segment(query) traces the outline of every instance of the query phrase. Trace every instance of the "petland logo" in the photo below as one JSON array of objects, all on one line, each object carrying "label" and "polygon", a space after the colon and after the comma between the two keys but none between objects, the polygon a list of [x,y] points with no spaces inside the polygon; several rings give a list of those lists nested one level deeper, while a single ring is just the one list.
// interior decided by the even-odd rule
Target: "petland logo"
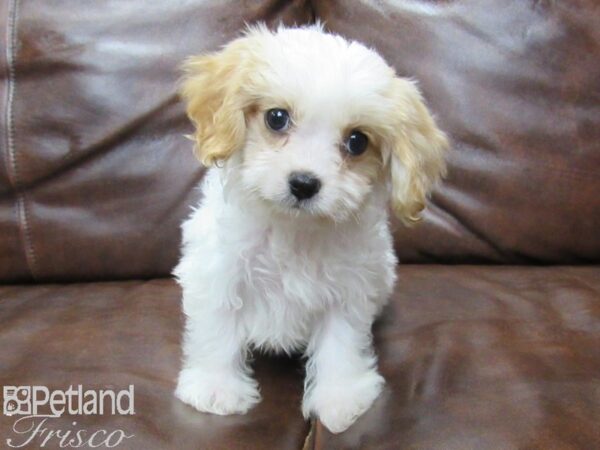
[{"label": "petland logo", "polygon": [[125,440],[135,437],[120,429],[112,430],[98,429],[92,432],[77,427],[77,421],[71,421],[72,429],[57,429],[52,427],[52,419],[60,418],[63,414],[74,415],[134,415],[134,386],[117,392],[111,389],[97,390],[84,390],[82,385],[71,386],[66,390],[50,390],[44,386],[3,386],[3,414],[10,417],[19,416],[13,424],[12,431],[19,437],[6,439],[7,446],[14,448],[21,448],[36,442],[42,448],[49,444],[53,447],[58,443],[59,448],[104,447],[115,448]]}]

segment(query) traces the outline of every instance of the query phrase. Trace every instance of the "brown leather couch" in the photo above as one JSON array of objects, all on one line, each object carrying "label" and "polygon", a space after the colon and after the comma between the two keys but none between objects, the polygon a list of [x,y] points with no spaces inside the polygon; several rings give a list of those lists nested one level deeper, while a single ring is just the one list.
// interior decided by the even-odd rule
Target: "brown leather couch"
[{"label": "brown leather couch", "polygon": [[[600,237],[600,10],[595,0],[376,0],[123,1],[3,0],[0,11],[0,281],[0,384],[65,389],[72,384],[91,389],[135,387],[135,415],[62,416],[46,423],[48,430],[122,430],[134,436],[116,448],[139,449],[600,449]],[[200,193],[194,187],[204,175],[183,135],[191,130],[175,91],[179,64],[186,55],[215,49],[237,35],[245,22],[302,24],[323,20],[328,29],[377,48],[402,75],[418,78],[427,101],[452,140],[449,177],[435,194],[423,224],[410,230],[396,224],[399,281],[390,305],[374,330],[386,390],[373,408],[346,433],[333,436],[316,421],[307,424],[301,417],[302,361],[257,355],[254,366],[265,399],[246,416],[222,417],[200,414],[176,400],[172,394],[180,360],[181,317],[178,288],[168,275],[178,256],[179,225]],[[0,447],[25,441],[13,429],[15,416],[0,416]],[[43,448],[60,448],[54,437]],[[39,448],[39,439],[23,448]]]}]

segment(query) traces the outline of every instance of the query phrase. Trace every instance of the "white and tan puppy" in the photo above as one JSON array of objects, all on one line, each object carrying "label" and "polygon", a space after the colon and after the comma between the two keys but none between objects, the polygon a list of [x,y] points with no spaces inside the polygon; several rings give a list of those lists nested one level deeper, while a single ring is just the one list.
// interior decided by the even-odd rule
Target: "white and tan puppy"
[{"label": "white and tan puppy", "polygon": [[181,94],[187,104],[187,113],[195,126],[196,156],[210,168],[203,182],[204,199],[183,226],[182,258],[174,272],[183,290],[183,309],[187,319],[183,345],[184,359],[175,395],[198,410],[218,414],[246,413],[261,397],[246,360],[252,348],[288,353],[303,352],[308,357],[303,410],[304,416],[316,416],[333,432],[342,432],[367,410],[381,392],[384,381],[377,371],[371,333],[372,323],[392,292],[397,264],[388,223],[388,205],[406,224],[417,220],[431,188],[443,173],[446,138],[435,124],[413,82],[398,77],[377,53],[358,43],[324,32],[321,27],[268,29],[258,25],[217,53],[192,57],[186,62]]}]

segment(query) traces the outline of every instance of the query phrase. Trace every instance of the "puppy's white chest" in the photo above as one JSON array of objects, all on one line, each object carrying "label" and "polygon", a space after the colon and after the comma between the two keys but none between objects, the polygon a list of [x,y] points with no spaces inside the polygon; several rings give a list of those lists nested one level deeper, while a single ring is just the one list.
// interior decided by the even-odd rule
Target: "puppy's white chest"
[{"label": "puppy's white chest", "polygon": [[252,341],[259,346],[273,347],[277,349],[293,349],[304,344],[310,335],[315,321],[328,308],[357,303],[368,309],[378,309],[377,304],[385,299],[393,282],[393,275],[388,272],[395,259],[389,257],[389,251],[384,242],[374,247],[372,236],[362,242],[359,235],[353,239],[330,232],[321,232],[316,235],[307,230],[288,230],[269,227],[254,235],[256,239],[240,254],[240,284],[238,293],[242,303],[240,311]]},{"label": "puppy's white chest", "polygon": [[266,228],[256,240],[241,253],[240,260],[242,273],[238,292],[242,305],[239,311],[255,345],[290,350],[305,344],[313,325],[314,318],[342,294],[336,286],[341,282],[332,275],[333,266],[326,271],[327,257],[326,247],[321,246],[307,235],[287,233],[282,230]]},{"label": "puppy's white chest", "polygon": [[234,320],[244,336],[257,346],[289,351],[299,348],[305,344],[313,333],[315,325],[329,309],[344,309],[353,314],[360,312],[360,317],[373,317],[390,294],[394,282],[396,260],[385,213],[378,210],[371,216],[365,213],[360,221],[334,224],[307,217],[304,222],[290,218],[267,214],[267,210],[223,201],[224,196],[216,173],[211,171],[205,184],[207,194],[202,204],[183,225],[184,243],[182,259],[174,272],[184,290],[183,307],[187,316],[205,316],[207,311],[218,309],[226,310],[228,316]]},{"label": "puppy's white chest", "polygon": [[282,230],[274,230],[270,227],[260,233],[260,238],[256,240],[255,244],[247,248],[241,257],[244,284],[249,301],[266,301],[270,304],[277,305],[283,298],[289,306],[290,303],[303,305],[308,309],[318,308],[323,291],[324,285],[334,282],[323,277],[323,270],[327,253],[307,235],[300,233],[293,233]]}]

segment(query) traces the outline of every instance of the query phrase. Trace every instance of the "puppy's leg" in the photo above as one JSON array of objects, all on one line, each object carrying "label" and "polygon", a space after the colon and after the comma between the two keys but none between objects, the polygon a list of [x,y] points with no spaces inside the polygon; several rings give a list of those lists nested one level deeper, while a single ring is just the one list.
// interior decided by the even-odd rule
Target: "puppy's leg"
[{"label": "puppy's leg", "polygon": [[179,399],[201,411],[222,415],[246,413],[250,408],[260,401],[260,396],[257,383],[250,375],[246,362],[246,349],[244,336],[240,335],[241,331],[236,325],[235,311],[225,308],[196,311],[187,317],[186,329],[183,345],[184,359],[175,394]]},{"label": "puppy's leg", "polygon": [[361,415],[370,407],[383,388],[384,380],[376,369],[376,360],[372,347],[370,323],[351,324],[340,312],[336,311],[326,316],[308,346],[309,360],[307,366],[307,378],[305,382],[305,392],[303,402],[303,414],[307,419],[311,414],[318,416],[323,424],[332,432],[337,433],[344,431]]}]

